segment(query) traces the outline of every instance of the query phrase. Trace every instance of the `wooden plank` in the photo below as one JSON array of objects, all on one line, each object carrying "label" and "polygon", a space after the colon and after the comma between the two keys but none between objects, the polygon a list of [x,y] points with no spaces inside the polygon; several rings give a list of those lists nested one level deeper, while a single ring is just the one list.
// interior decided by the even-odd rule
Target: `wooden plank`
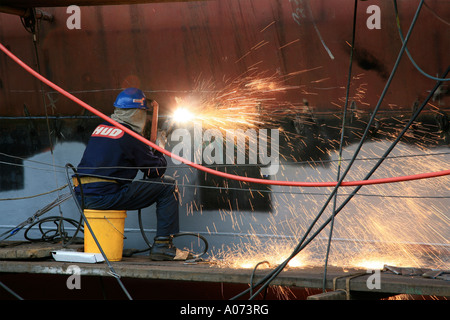
[{"label": "wooden plank", "polygon": [[[417,295],[432,295],[450,297],[450,283],[436,271],[423,273],[424,276],[419,275],[418,269],[412,270],[402,269],[391,271],[388,267],[387,272],[378,272],[380,288],[371,288],[368,283],[372,274],[360,269],[346,269],[330,266],[327,271],[327,278],[325,284],[326,289],[335,291],[342,290],[352,293],[368,293],[373,296],[380,295],[410,294]],[[122,277],[141,279],[153,279],[221,283],[219,282],[249,284],[253,269],[234,269],[222,267],[214,263],[207,263],[187,264],[183,262],[151,261],[146,255],[136,255],[129,257],[124,257],[121,262],[111,262],[116,272]],[[46,242],[36,242],[6,241],[0,243],[0,272],[13,273],[54,274],[70,274],[68,267],[74,264],[79,265],[82,276],[111,276],[110,271],[106,263],[89,264],[78,263],[57,262],[52,259],[51,252],[62,248],[62,243],[54,244]],[[270,284],[291,287],[316,288],[322,289],[323,285],[323,267],[285,268]],[[254,284],[270,272],[270,269],[258,269],[254,275]],[[83,251],[83,245],[70,245],[72,250]]]},{"label": "wooden plank", "polygon": [[[2,241],[0,244],[0,260],[23,260],[36,259],[51,258],[51,252],[57,250],[63,249],[62,244],[45,242],[12,241]],[[70,249],[81,251],[83,250],[83,245],[70,245],[69,248]]]}]

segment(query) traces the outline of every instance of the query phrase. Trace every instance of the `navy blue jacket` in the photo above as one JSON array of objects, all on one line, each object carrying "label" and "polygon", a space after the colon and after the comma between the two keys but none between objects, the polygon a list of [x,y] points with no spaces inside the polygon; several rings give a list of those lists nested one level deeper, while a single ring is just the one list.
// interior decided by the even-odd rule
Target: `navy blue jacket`
[{"label": "navy blue jacket", "polygon": [[[114,193],[124,184],[130,183],[136,176],[140,169],[146,176],[151,178],[160,177],[166,172],[167,161],[163,154],[157,151],[118,128],[107,122],[101,124],[95,129],[90,138],[80,163],[77,168],[77,171],[80,176],[94,176],[114,179],[119,183],[96,182],[83,185],[83,193],[100,195]],[[78,186],[75,190],[79,192]]]}]

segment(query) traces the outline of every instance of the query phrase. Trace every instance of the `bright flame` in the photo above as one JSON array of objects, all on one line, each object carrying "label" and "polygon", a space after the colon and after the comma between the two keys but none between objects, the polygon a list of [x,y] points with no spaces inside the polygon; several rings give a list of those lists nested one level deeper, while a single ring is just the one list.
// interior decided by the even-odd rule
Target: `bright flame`
[{"label": "bright flame", "polygon": [[[178,108],[174,115],[174,119],[178,122],[186,122],[192,119],[192,116],[187,115],[187,109],[195,113],[195,119],[202,123],[205,128],[212,128],[221,130],[258,127],[262,125],[273,125],[272,120],[280,105],[284,105],[284,112],[289,112],[290,108],[281,101],[279,101],[277,95],[282,95],[288,90],[298,88],[293,86],[289,86],[284,84],[285,79],[276,75],[268,76],[261,74],[254,75],[246,75],[230,81],[225,80],[221,83],[215,83],[208,81],[200,81],[196,82],[193,90],[189,95],[182,97],[175,97],[176,105]],[[293,112],[298,112],[296,107]]]},{"label": "bright flame", "polygon": [[[430,179],[403,184],[365,186],[366,194],[358,194],[364,197],[352,202],[337,218],[345,227],[335,227],[329,264],[333,266],[381,269],[386,265],[405,267],[415,266],[448,269],[449,221],[447,199],[440,201],[430,201],[426,196],[436,190],[441,194],[450,191],[447,179]],[[202,123],[202,129],[214,128],[226,132],[236,129],[277,127],[283,132],[286,144],[279,154],[287,163],[279,174],[280,179],[306,176],[318,181],[329,181],[335,179],[340,161],[331,161],[328,167],[302,161],[303,153],[316,148],[332,160],[337,160],[336,139],[325,145],[321,137],[316,139],[308,129],[315,121],[310,114],[310,108],[281,100],[284,92],[295,87],[284,85],[283,78],[275,76],[264,77],[257,73],[217,84],[206,81],[199,81],[188,97],[175,98],[177,110],[173,118],[180,123],[194,119]],[[303,237],[310,223],[323,204],[322,197],[326,194],[302,193],[288,188],[272,186],[273,193],[268,193],[273,214],[248,216],[248,212],[232,208],[231,202],[236,199],[229,198],[230,209],[219,209],[218,213],[222,221],[229,221],[235,231],[241,233],[248,225],[249,243],[236,248],[225,248],[217,253],[219,266],[234,268],[275,268],[289,255],[298,242],[272,243],[258,233],[296,239]],[[443,170],[448,162],[448,150],[444,145],[440,156],[428,150],[428,135],[422,138],[417,130],[417,143],[413,144],[414,135],[410,134],[411,143],[398,145],[394,153],[395,159],[388,159],[378,171],[379,176],[392,176]],[[361,151],[361,160],[381,157],[398,131],[397,125],[387,126],[380,131],[380,140],[368,141]],[[327,250],[328,241],[315,241],[302,251],[302,260],[292,259],[287,266],[292,268],[308,266],[323,266],[324,260],[321,255]],[[357,161],[349,175],[348,180],[360,180],[371,164],[364,161]],[[221,191],[228,187],[228,181],[218,182],[205,176],[214,186],[219,187],[217,197],[221,201],[228,196]],[[367,105],[364,101],[367,88],[361,83],[354,98],[358,105]],[[241,183],[239,187],[249,192],[249,201],[253,211],[254,194],[259,188]],[[202,210],[202,204],[193,200],[187,209],[189,214]],[[344,149],[344,158],[351,158],[355,151],[353,143]],[[279,119],[283,121],[290,118],[295,128],[283,130]],[[430,135],[431,146],[440,145],[441,137]],[[351,127],[352,135],[361,136],[360,127]],[[436,158],[406,156],[417,154],[427,156],[428,152]],[[258,224],[258,232],[253,232],[252,221]],[[214,221],[212,227],[212,233],[218,232]],[[303,138],[311,135],[311,142]],[[422,132],[427,133],[428,128],[424,127]],[[262,261],[269,261],[264,264],[258,264]]]},{"label": "bright flame", "polygon": [[355,267],[357,267],[370,270],[381,270],[384,268],[385,262],[381,260],[371,259],[367,259],[354,264]]},{"label": "bright flame", "polygon": [[187,109],[183,107],[179,107],[181,108],[176,109],[172,116],[172,117],[175,122],[182,123],[191,121],[194,117],[194,114]]},{"label": "bright flame", "polygon": [[[257,267],[259,269],[263,269],[274,268],[284,262],[290,253],[290,247],[286,244],[276,243],[271,241],[267,242],[264,248],[257,238],[254,240],[259,243],[254,246],[243,245],[245,246],[237,246],[234,248],[227,248],[223,252],[219,252],[217,257],[212,258],[214,259],[219,267],[250,269]],[[292,258],[287,265],[290,268],[300,268],[308,266],[308,254],[303,253]]]},{"label": "bright flame", "polygon": [[[245,258],[236,259],[232,266],[236,268],[251,269],[255,268],[255,267],[259,262],[258,269],[263,269],[272,268],[276,266],[284,261],[284,257],[274,256],[269,257],[269,260],[264,260],[268,263],[261,263],[263,258],[261,256],[259,260],[254,257],[250,258],[251,259]],[[288,262],[288,267],[295,268],[300,268],[306,265],[300,258],[295,258]]]}]

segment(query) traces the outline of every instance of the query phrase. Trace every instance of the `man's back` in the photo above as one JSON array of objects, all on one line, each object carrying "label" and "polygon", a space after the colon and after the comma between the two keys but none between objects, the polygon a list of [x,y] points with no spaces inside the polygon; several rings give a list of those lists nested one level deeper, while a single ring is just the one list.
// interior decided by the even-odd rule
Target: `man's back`
[{"label": "man's back", "polygon": [[80,176],[89,176],[106,179],[111,179],[117,182],[113,184],[105,182],[90,183],[83,187],[83,192],[87,194],[108,194],[116,192],[121,185],[131,182],[136,176],[140,168],[149,177],[159,177],[163,175],[166,169],[167,161],[160,152],[154,151],[148,146],[140,141],[134,138],[119,128],[118,128],[106,122],[101,124],[93,131],[77,170]]}]

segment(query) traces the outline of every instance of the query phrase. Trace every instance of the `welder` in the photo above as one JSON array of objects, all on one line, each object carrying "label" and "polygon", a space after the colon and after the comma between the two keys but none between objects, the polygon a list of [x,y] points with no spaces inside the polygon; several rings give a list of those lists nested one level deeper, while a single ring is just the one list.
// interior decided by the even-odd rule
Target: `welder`
[{"label": "welder", "polygon": [[[77,169],[82,190],[74,178],[75,191],[79,201],[83,201],[84,209],[109,210],[137,210],[148,207],[156,203],[156,215],[157,219],[156,234],[150,253],[150,260],[186,260],[192,257],[188,251],[181,250],[175,247],[172,242],[172,237],[179,232],[179,219],[178,192],[175,180],[171,177],[164,175],[167,165],[167,160],[161,152],[157,151],[108,122],[103,122],[93,131]],[[157,107],[157,102],[147,98],[142,90],[135,88],[128,88],[119,93],[114,103],[114,112],[111,116],[112,119],[143,136],[147,122],[147,111],[152,107]],[[164,149],[166,132],[160,132],[155,142]],[[140,169],[143,173],[143,178],[134,180]]]}]

